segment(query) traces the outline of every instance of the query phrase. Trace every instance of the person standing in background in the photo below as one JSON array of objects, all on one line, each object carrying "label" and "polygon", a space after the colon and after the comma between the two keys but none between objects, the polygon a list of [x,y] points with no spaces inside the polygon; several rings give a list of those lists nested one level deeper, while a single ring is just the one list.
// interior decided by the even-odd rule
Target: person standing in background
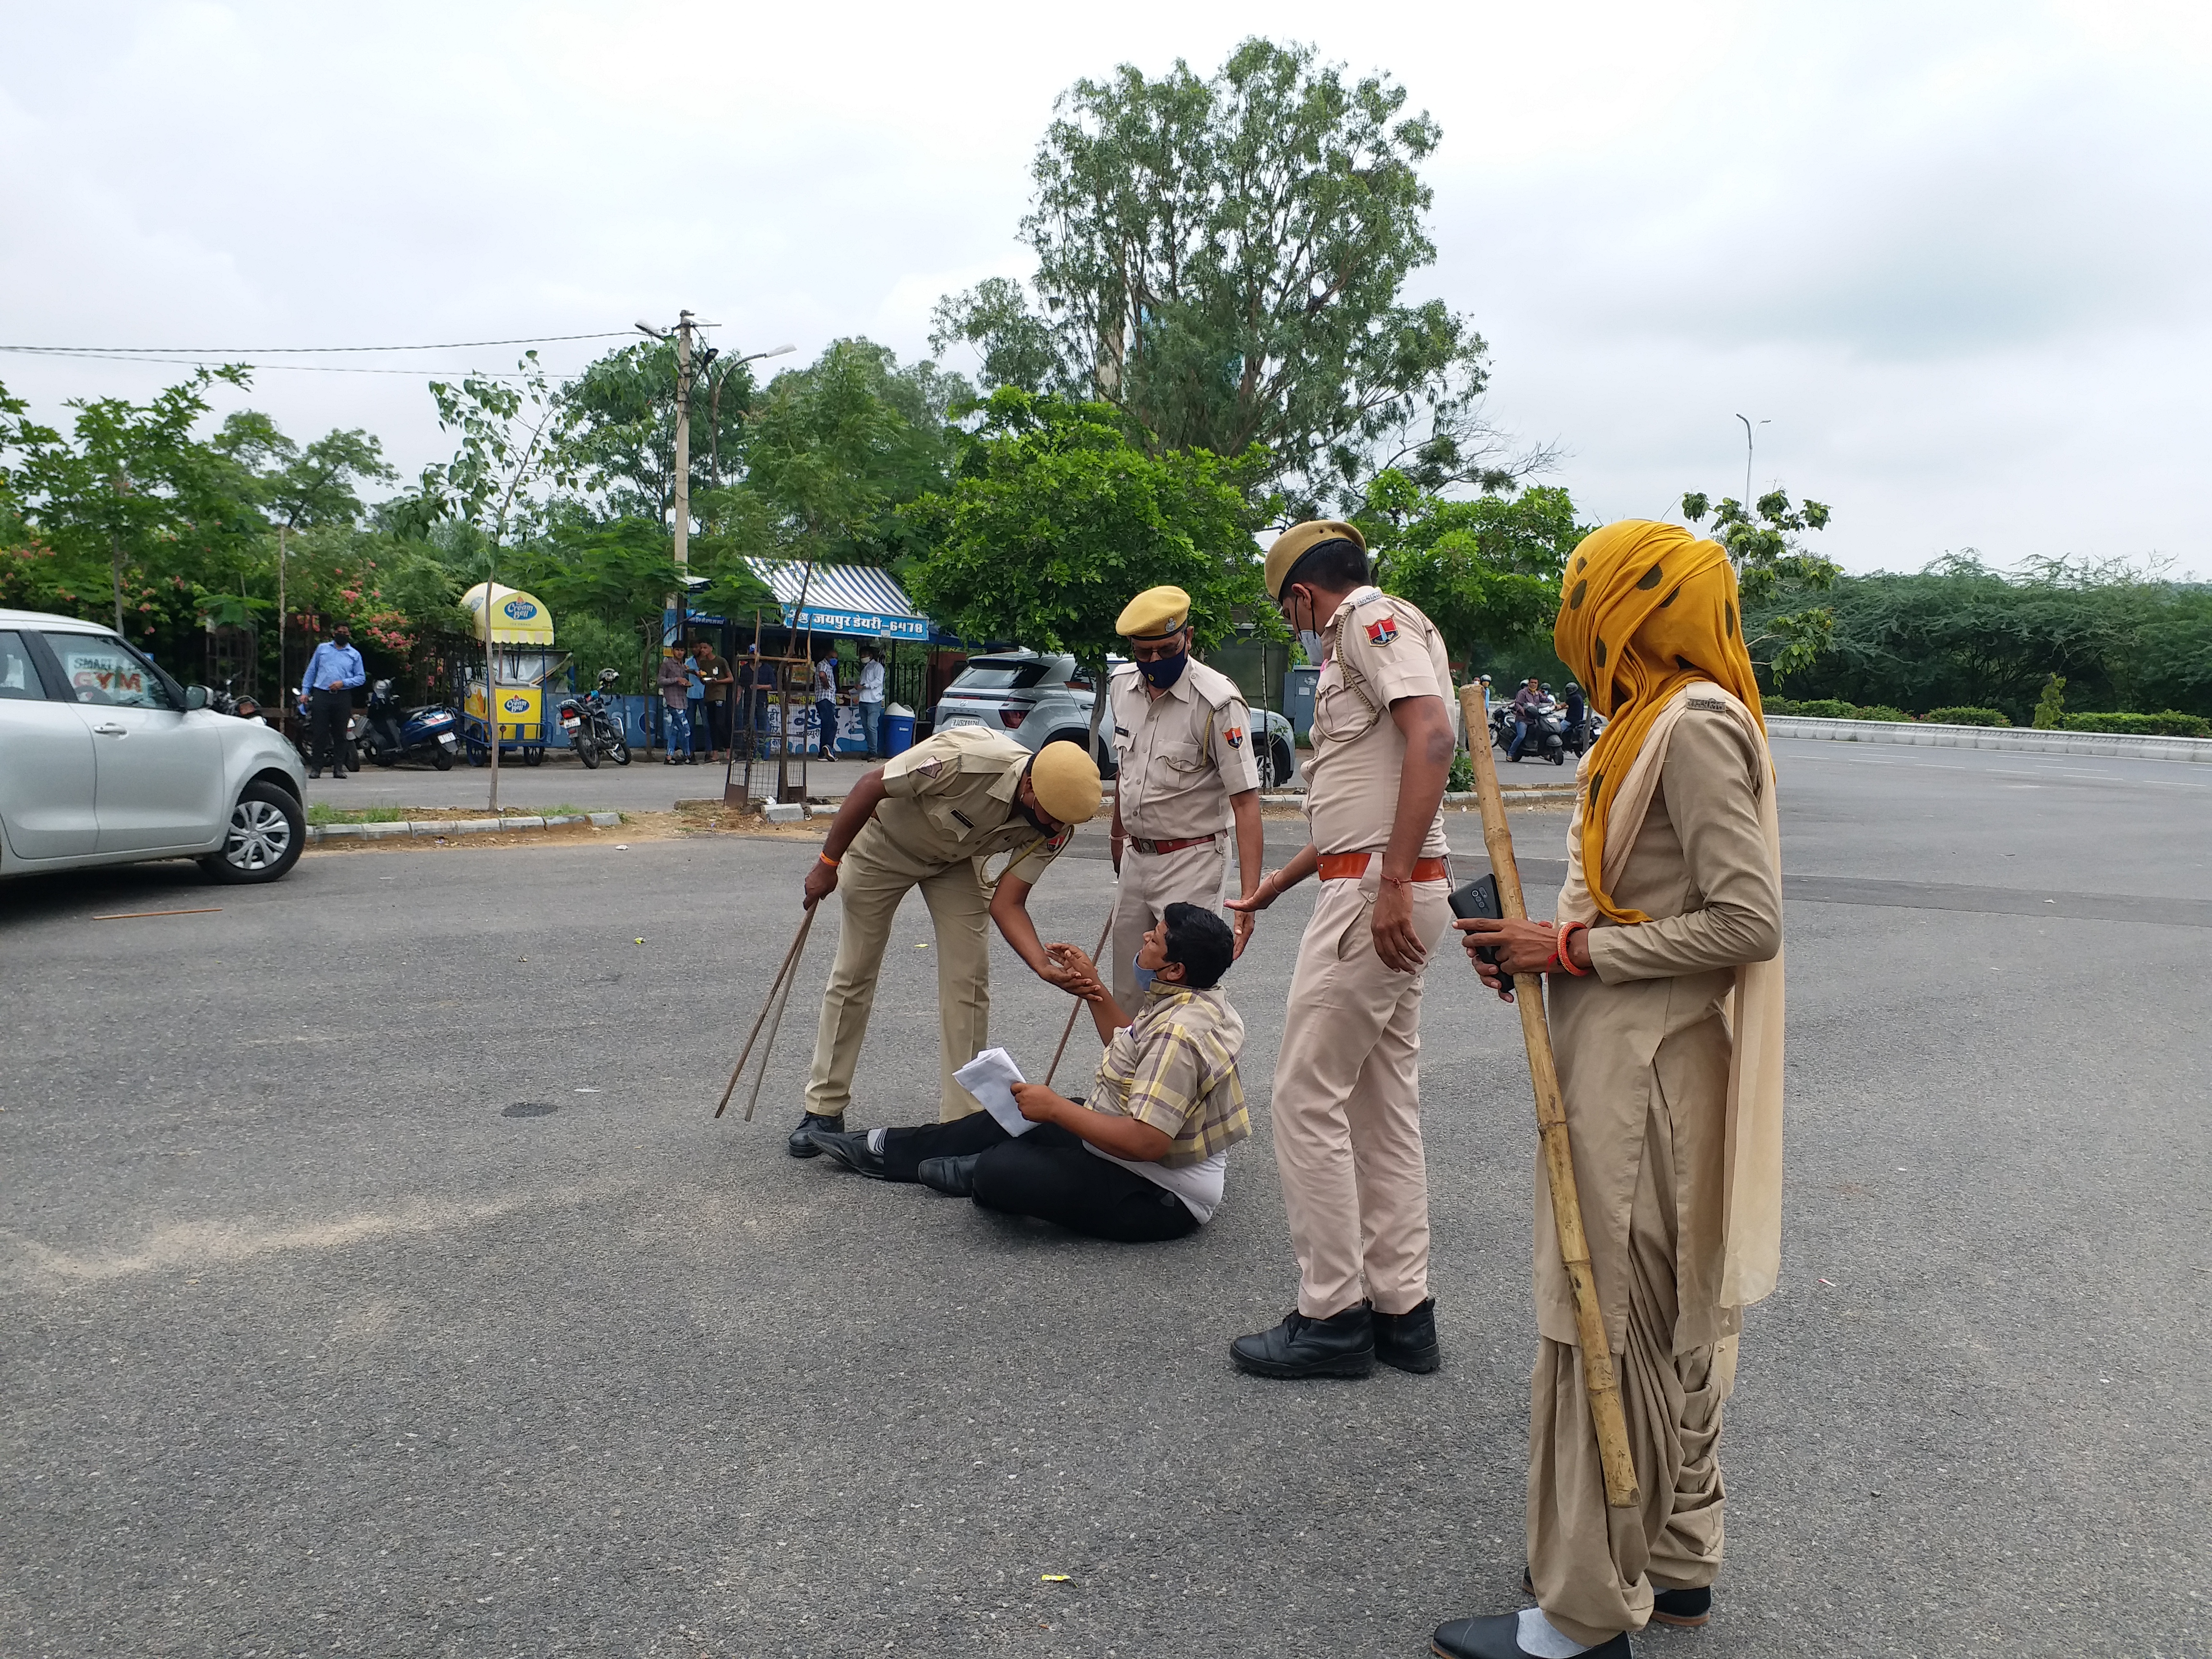
[{"label": "person standing in background", "polygon": [[352,712],[352,690],[365,683],[365,665],[351,642],[349,628],[341,623],[333,631],[331,638],[317,645],[303,675],[300,691],[309,705],[310,739],[313,759],[308,776],[319,779],[326,755],[335,779],[343,779],[346,775],[347,735]]},{"label": "person standing in background", "polygon": [[817,660],[813,671],[811,690],[817,710],[820,731],[820,754],[823,759],[835,758],[837,733],[837,704],[836,659],[833,647]]},{"label": "person standing in background", "polygon": [[757,643],[748,647],[745,657],[737,669],[733,720],[743,728],[748,757],[761,751],[759,738],[766,726],[767,672],[761,662]]},{"label": "person standing in background", "polygon": [[886,672],[881,648],[874,646],[862,647],[856,699],[862,736],[869,761],[883,758],[882,723],[885,697]]},{"label": "person standing in background", "polygon": [[726,660],[720,658],[709,641],[702,640],[694,642],[694,656],[704,688],[704,709],[708,720],[707,741],[709,762],[718,759],[717,751],[724,751],[720,757],[726,760],[732,747],[731,694],[734,678]]},{"label": "person standing in background", "polygon": [[698,750],[702,738],[707,742],[711,758],[711,733],[707,725],[704,674],[698,659],[698,646],[696,641],[681,659],[686,677],[686,713],[690,731],[687,754],[688,763],[697,763]]},{"label": "person standing in background", "polygon": [[664,655],[658,670],[658,684],[663,699],[666,764],[676,765],[696,761],[690,753],[690,734],[687,694],[691,677],[676,645],[664,647]]}]

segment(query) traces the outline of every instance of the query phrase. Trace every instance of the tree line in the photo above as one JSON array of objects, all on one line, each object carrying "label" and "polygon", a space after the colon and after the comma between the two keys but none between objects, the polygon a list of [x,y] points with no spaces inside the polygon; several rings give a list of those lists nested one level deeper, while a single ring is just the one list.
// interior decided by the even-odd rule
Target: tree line
[{"label": "tree line", "polygon": [[[1271,530],[1306,516],[1347,518],[1367,537],[1381,580],[1435,618],[1462,672],[1565,679],[1548,641],[1566,556],[1588,529],[1546,447],[1515,443],[1482,417],[1489,349],[1470,319],[1406,289],[1434,258],[1423,171],[1443,133],[1387,75],[1352,78],[1304,46],[1250,40],[1207,76],[1179,62],[1157,79],[1128,66],[1067,88],[1035,155],[1031,204],[1019,228],[1035,270],[946,296],[934,312],[931,359],[910,363],[863,337],[835,341],[813,363],[757,381],[750,363],[707,356],[690,389],[689,559],[700,609],[740,616],[773,603],[746,561],[762,556],[884,566],[934,618],[967,640],[1069,651],[1100,666],[1127,594],[1161,581],[1188,588],[1201,644],[1243,630],[1282,637],[1260,585],[1259,547]],[[453,457],[402,482],[371,434],[342,429],[302,445],[252,410],[207,427],[216,386],[251,385],[245,368],[211,368],[152,399],[74,402],[68,432],[40,425],[0,387],[0,603],[105,617],[184,670],[209,626],[252,623],[272,672],[279,592],[296,654],[341,618],[371,651],[402,665],[438,636],[462,632],[454,596],[489,573],[544,598],[584,671],[615,666],[633,688],[674,582],[676,347],[656,338],[611,352],[557,384],[537,363],[429,386]],[[1808,545],[1830,509],[1776,490],[1748,503],[1686,492],[1682,514],[1727,544],[1743,582],[1748,639],[1771,688],[1914,706],[1967,702],[2023,710],[2052,672],[2069,678],[2077,707],[2202,708],[2207,690],[2203,592],[2060,567],[2013,578],[1957,563],[1914,577],[1847,578]]]}]

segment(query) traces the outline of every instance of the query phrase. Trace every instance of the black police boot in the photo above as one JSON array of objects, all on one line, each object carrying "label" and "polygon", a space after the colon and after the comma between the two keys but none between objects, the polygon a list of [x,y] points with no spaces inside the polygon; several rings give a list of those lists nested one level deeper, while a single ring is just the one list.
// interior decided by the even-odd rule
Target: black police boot
[{"label": "black police boot", "polygon": [[888,1179],[884,1155],[868,1148],[869,1131],[841,1133],[816,1129],[807,1132],[807,1139],[817,1152],[826,1153],[837,1164],[857,1173],[878,1180]]},{"label": "black police boot", "polygon": [[[1443,1659],[1527,1659],[1528,1651],[1517,1641],[1519,1618],[1516,1613],[1500,1615],[1450,1621],[1438,1627],[1432,1637],[1431,1652]],[[1632,1650],[1626,1632],[1620,1632],[1603,1644],[1584,1650],[1584,1659],[1631,1659]]]},{"label": "black police boot", "polygon": [[832,1116],[806,1112],[788,1138],[787,1151],[792,1157],[804,1158],[817,1156],[821,1149],[808,1138],[816,1131],[836,1132],[842,1129],[842,1115]]},{"label": "black police boot", "polygon": [[1435,1324],[1435,1298],[1431,1297],[1405,1314],[1391,1315],[1376,1310],[1373,1315],[1375,1356],[1378,1361],[1407,1372],[1419,1374],[1433,1372],[1440,1363],[1440,1349]]},{"label": "black police boot", "polygon": [[1653,1621],[1680,1627],[1695,1627],[1705,1626],[1711,1620],[1712,1599],[1711,1587],[1666,1589],[1655,1587]]},{"label": "black police boot", "polygon": [[1370,1374],[1376,1354],[1369,1304],[1363,1301],[1325,1320],[1312,1319],[1293,1310],[1277,1328],[1237,1339],[1231,1345],[1232,1362],[1241,1370],[1261,1376],[1285,1379],[1329,1376],[1361,1377]]},{"label": "black police boot", "polygon": [[973,1198],[975,1191],[975,1173],[983,1154],[977,1153],[964,1156],[933,1158],[921,1160],[915,1173],[920,1182],[934,1191],[949,1196]]}]

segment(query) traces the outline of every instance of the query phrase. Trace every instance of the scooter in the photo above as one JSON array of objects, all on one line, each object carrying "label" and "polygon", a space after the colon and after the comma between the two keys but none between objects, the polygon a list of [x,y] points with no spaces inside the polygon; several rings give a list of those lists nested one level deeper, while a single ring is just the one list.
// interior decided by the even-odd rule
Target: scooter
[{"label": "scooter", "polygon": [[1518,714],[1516,704],[1504,704],[1492,714],[1493,744],[1514,762],[1525,757],[1547,758],[1555,764],[1565,763],[1565,721],[1556,704],[1546,702],[1529,710],[1529,731],[1517,754],[1512,749]]},{"label": "scooter", "polygon": [[616,668],[602,669],[593,690],[562,700],[556,715],[579,759],[587,769],[596,769],[602,757],[611,757],[617,765],[629,766],[632,757],[621,723],[608,702],[609,688],[619,676]]},{"label": "scooter", "polygon": [[380,767],[389,768],[410,760],[425,761],[441,771],[452,769],[459,741],[459,717],[449,708],[434,704],[403,709],[394,696],[389,678],[374,682],[368,702],[362,748],[367,757]]}]

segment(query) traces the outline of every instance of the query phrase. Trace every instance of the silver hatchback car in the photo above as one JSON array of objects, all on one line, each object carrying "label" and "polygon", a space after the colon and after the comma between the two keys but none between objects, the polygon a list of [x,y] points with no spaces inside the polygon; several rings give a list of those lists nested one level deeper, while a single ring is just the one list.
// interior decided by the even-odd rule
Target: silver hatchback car
[{"label": "silver hatchback car", "polygon": [[[1033,751],[1056,739],[1083,744],[1089,738],[1095,693],[1091,681],[1072,656],[1013,649],[969,659],[935,708],[932,726],[933,733],[966,724],[1007,732]],[[1254,748],[1262,788],[1278,788],[1299,781],[1293,728],[1285,716],[1271,710],[1254,711],[1262,737]],[[1117,769],[1109,731],[1101,731],[1095,754],[1103,777],[1113,778]],[[1121,659],[1109,659],[1109,667],[1120,667]]]},{"label": "silver hatchback car", "polygon": [[203,687],[184,687],[113,630],[79,618],[0,609],[0,878],[157,859],[194,857],[216,880],[255,884],[279,879],[295,865],[305,842],[304,773],[296,749],[264,722],[214,712]]}]

